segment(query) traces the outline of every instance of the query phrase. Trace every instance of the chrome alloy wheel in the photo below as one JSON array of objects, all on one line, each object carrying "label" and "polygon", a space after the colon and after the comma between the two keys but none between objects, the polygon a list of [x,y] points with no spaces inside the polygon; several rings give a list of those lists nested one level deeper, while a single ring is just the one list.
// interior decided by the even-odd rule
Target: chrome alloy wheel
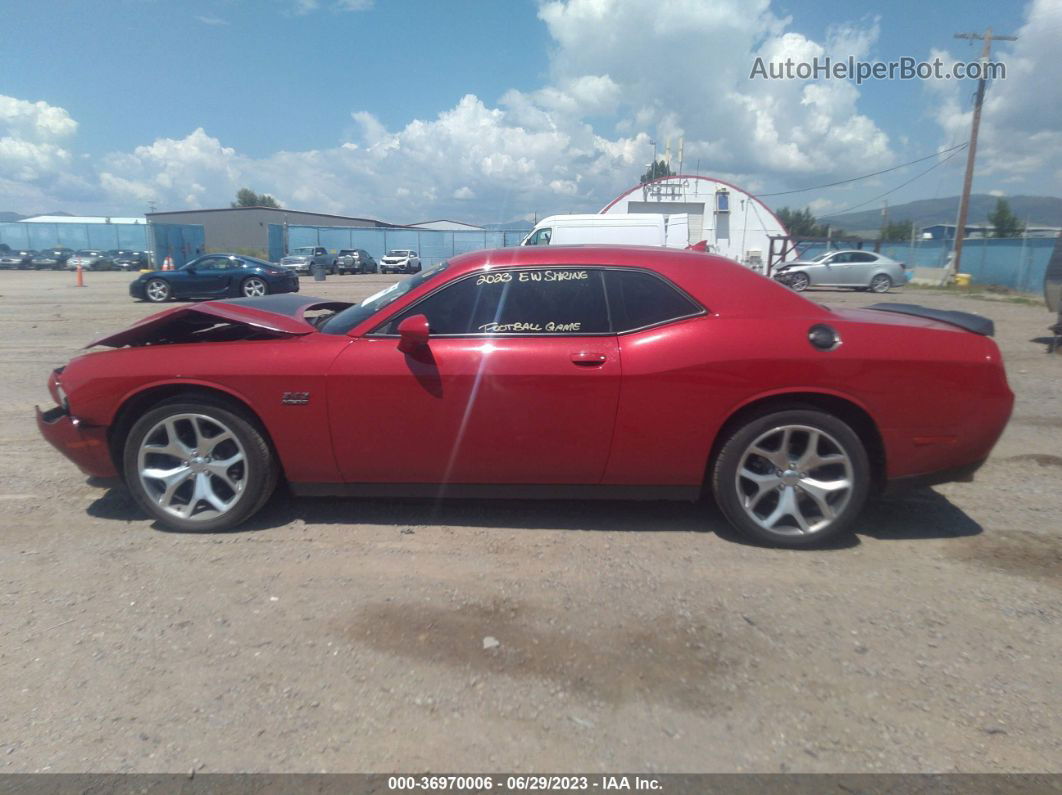
[{"label": "chrome alloy wheel", "polygon": [[267,294],[267,287],[264,281],[256,277],[248,278],[243,284],[242,291],[244,296],[249,297],[259,297]]},{"label": "chrome alloy wheel", "polygon": [[148,298],[151,302],[161,302],[167,300],[170,294],[170,287],[166,282],[160,279],[153,279],[147,283],[145,290]]},{"label": "chrome alloy wheel", "polygon": [[804,425],[783,425],[765,431],[743,451],[735,477],[735,484],[742,507],[750,519],[765,530],[782,535],[811,535],[826,529],[844,510],[851,498],[854,486],[853,464],[845,450],[831,435],[820,429]]},{"label": "chrome alloy wheel", "polygon": [[247,483],[247,458],[244,448],[232,430],[216,419],[203,414],[181,413],[167,417],[159,422],[144,436],[137,455],[138,476],[145,493],[166,513],[183,520],[204,521],[216,519],[227,513],[238,503]]},{"label": "chrome alloy wheel", "polygon": [[872,279],[869,286],[870,291],[877,293],[884,293],[888,292],[892,285],[891,278],[886,274],[877,274]]}]

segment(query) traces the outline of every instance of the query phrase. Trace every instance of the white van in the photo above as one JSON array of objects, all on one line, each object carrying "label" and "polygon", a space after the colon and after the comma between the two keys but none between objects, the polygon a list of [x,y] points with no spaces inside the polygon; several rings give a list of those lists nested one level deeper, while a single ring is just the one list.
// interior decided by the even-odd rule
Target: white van
[{"label": "white van", "polygon": [[521,244],[525,246],[583,244],[613,244],[659,246],[685,249],[689,244],[688,214],[667,214],[579,214],[550,216],[537,223]]}]

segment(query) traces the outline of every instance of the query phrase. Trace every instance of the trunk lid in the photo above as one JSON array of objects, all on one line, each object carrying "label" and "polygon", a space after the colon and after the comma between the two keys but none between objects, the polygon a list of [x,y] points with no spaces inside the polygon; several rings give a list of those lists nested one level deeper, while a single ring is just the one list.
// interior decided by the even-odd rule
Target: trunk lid
[{"label": "trunk lid", "polygon": [[879,303],[859,309],[830,309],[834,314],[845,320],[883,325],[897,325],[910,327],[961,330],[991,337],[994,333],[993,320],[976,314],[958,311],[939,310],[910,304],[896,303]]}]

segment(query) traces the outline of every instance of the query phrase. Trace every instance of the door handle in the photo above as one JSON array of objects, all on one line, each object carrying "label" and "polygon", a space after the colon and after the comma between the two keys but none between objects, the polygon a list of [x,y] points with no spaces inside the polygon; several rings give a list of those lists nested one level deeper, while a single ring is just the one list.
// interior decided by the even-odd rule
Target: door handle
[{"label": "door handle", "polygon": [[580,366],[591,367],[603,365],[607,360],[607,355],[600,352],[579,351],[570,353],[570,359],[574,365]]}]

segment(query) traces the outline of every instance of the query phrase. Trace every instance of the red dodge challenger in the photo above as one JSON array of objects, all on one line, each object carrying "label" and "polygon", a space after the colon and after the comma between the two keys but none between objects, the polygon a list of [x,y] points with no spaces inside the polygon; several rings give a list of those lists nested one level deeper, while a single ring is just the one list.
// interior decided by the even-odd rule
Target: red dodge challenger
[{"label": "red dodge challenger", "polygon": [[303,495],[654,499],[697,500],[707,487],[733,526],[762,543],[805,547],[851,528],[868,496],[896,486],[969,478],[989,454],[1008,420],[1013,400],[990,321],[976,315],[895,304],[832,311],[724,258],[656,248],[575,246],[514,248],[465,254],[412,276],[356,304],[292,295],[220,300],[172,308],[89,345],[116,349],[82,355],[52,373],[49,388],[58,406],[37,415],[41,434],[91,476],[121,476],[141,507],[163,524],[182,530],[217,530],[240,525],[263,506],[280,478]]}]

